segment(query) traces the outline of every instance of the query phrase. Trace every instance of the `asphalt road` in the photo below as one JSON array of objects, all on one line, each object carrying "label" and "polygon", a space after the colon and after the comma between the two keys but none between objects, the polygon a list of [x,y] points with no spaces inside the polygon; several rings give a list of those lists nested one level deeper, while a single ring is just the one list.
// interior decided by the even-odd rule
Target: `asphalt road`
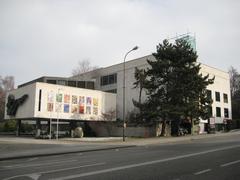
[{"label": "asphalt road", "polygon": [[229,136],[197,140],[186,142],[146,146],[141,146],[129,148],[109,150],[53,156],[0,161],[0,179],[4,180],[11,179],[19,179],[23,180],[38,179],[54,179],[58,180],[73,179],[79,179],[88,180],[92,179],[103,180],[122,180],[126,179],[135,180],[159,179],[168,180],[192,180],[196,179],[213,180],[240,180],[240,135]]}]

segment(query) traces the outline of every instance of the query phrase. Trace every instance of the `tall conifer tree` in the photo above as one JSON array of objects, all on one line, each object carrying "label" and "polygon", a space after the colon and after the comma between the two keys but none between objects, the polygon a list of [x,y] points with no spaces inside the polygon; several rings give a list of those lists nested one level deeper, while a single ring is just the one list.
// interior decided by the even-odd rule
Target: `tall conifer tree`
[{"label": "tall conifer tree", "polygon": [[204,76],[200,73],[200,63],[197,62],[197,55],[186,41],[182,40],[177,40],[175,44],[170,43],[164,39],[163,43],[158,45],[156,53],[152,53],[156,60],[151,61],[147,60],[150,67],[146,70],[148,82],[147,90],[148,98],[146,103],[149,108],[149,112],[154,119],[161,119],[163,123],[162,134],[160,135],[165,135],[165,130],[166,120],[170,120],[178,123],[180,119],[198,119],[201,117],[208,118],[209,115],[208,110],[211,105],[211,100],[207,98],[206,87],[214,82],[214,78],[210,79],[208,75]]}]

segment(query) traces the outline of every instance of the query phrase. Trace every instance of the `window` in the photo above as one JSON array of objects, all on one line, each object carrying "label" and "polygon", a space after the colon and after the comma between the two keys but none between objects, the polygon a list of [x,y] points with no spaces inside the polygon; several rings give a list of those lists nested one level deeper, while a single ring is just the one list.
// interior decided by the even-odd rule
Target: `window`
[{"label": "window", "polygon": [[103,76],[101,76],[101,86],[112,84],[118,83],[117,82],[117,74],[116,73],[114,74]]},{"label": "window", "polygon": [[207,97],[208,99],[212,99],[212,91],[211,90],[207,90]]},{"label": "window", "polygon": [[75,87],[76,87],[76,81],[68,81],[68,86]]},{"label": "window", "polygon": [[229,118],[229,112],[228,108],[224,108],[224,116],[225,118]]},{"label": "window", "polygon": [[216,107],[216,117],[221,117],[221,108],[220,107]]},{"label": "window", "polygon": [[66,81],[64,80],[58,80],[58,84],[61,85],[66,85]]},{"label": "window", "polygon": [[85,88],[85,81],[78,81],[77,83],[77,87],[81,88]]},{"label": "window", "polygon": [[212,110],[212,106],[209,106],[208,109],[208,113],[210,116],[211,118],[213,115]]},{"label": "window", "polygon": [[87,82],[86,83],[86,88],[89,89],[94,89],[94,82],[89,81]]},{"label": "window", "polygon": [[41,111],[41,102],[42,90],[40,88],[39,93],[39,98],[38,111]]},{"label": "window", "polygon": [[223,95],[224,103],[228,103],[228,95],[224,93]]},{"label": "window", "polygon": [[111,89],[113,90],[108,90],[105,92],[115,93],[116,94],[117,93],[117,89]]},{"label": "window", "polygon": [[107,85],[108,83],[108,76],[102,76],[101,79],[101,86]]},{"label": "window", "polygon": [[56,80],[47,80],[47,83],[52,84],[56,84]]},{"label": "window", "polygon": [[215,92],[215,100],[219,102],[220,102],[220,92]]}]

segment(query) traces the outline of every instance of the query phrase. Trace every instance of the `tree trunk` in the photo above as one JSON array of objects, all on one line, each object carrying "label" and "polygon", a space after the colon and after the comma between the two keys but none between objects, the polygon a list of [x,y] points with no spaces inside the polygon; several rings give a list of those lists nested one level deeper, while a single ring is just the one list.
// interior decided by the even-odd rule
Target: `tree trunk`
[{"label": "tree trunk", "polygon": [[139,106],[140,104],[139,108],[141,121],[143,121],[142,112],[141,99],[142,92],[142,88],[140,86],[139,97]]},{"label": "tree trunk", "polygon": [[165,136],[166,126],[166,121],[165,118],[162,122],[162,128],[160,136]]}]

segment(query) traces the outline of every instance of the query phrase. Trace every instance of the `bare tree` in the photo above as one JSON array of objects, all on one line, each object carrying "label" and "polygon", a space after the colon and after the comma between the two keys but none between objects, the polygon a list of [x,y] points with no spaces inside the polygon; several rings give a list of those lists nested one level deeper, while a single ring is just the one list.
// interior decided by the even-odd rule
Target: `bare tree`
[{"label": "bare tree", "polygon": [[230,66],[228,73],[229,71],[230,81],[230,86],[231,92],[231,96],[234,97],[235,93],[240,90],[240,75],[235,68],[231,66],[231,68]]},{"label": "bare tree", "polygon": [[90,59],[84,59],[79,61],[78,62],[78,66],[72,70],[72,75],[74,76],[87,72],[94,70],[98,68],[97,66],[92,66],[89,60]]},{"label": "bare tree", "polygon": [[0,76],[0,119],[1,121],[4,117],[5,105],[5,100],[7,91],[13,90],[14,88],[14,77],[12,76],[8,76],[4,77]]}]

